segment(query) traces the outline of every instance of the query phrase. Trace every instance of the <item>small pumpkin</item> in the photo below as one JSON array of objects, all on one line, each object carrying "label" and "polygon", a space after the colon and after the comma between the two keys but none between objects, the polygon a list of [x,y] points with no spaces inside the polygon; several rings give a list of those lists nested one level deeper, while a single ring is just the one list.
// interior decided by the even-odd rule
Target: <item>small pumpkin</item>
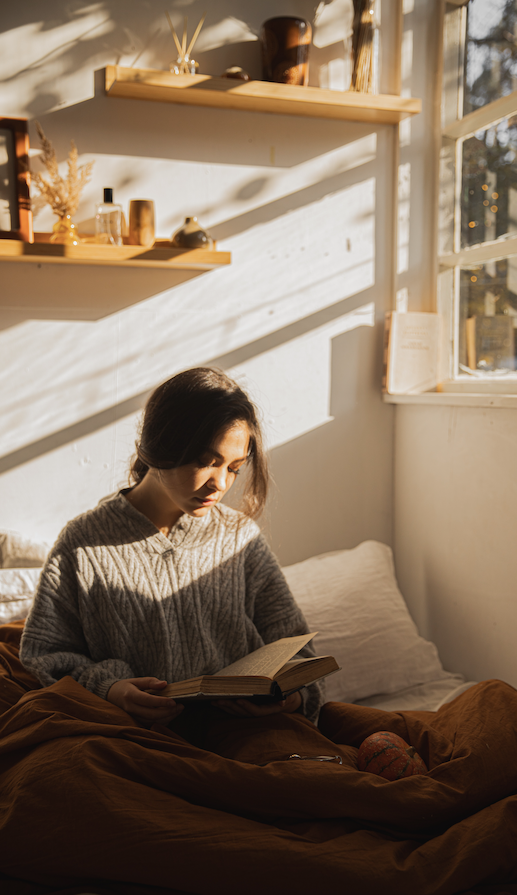
[{"label": "small pumpkin", "polygon": [[428,770],[425,764],[414,748],[397,735],[389,731],[379,731],[366,738],[360,746],[358,758],[358,769],[372,773],[391,781],[397,780],[409,776],[426,774]]}]

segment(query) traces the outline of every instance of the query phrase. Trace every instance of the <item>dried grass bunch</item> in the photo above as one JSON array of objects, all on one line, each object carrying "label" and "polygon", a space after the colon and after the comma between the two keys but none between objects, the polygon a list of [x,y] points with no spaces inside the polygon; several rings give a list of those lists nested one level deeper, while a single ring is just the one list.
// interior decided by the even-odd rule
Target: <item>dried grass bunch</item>
[{"label": "dried grass bunch", "polygon": [[375,0],[353,0],[354,8],[353,37],[353,68],[351,90],[359,92],[371,93],[373,84],[373,52],[374,10]]},{"label": "dried grass bunch", "polygon": [[61,218],[67,215],[73,216],[78,209],[82,189],[90,179],[94,161],[78,167],[78,152],[75,143],[71,140],[71,147],[68,158],[68,173],[66,178],[60,177],[56,154],[51,142],[47,139],[39,122],[35,122],[42,149],[40,160],[46,169],[50,179],[46,179],[36,171],[31,174],[32,183],[40,192],[32,199],[32,208],[35,213],[47,204],[52,208],[53,212]]}]

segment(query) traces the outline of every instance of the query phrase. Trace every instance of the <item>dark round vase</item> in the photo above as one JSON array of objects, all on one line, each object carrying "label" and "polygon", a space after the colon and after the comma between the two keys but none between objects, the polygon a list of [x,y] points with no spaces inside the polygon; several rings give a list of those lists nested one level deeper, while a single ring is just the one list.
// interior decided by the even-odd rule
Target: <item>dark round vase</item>
[{"label": "dark round vase", "polygon": [[283,16],[270,19],[263,23],[261,33],[263,73],[263,79],[267,81],[305,86],[308,82],[309,68],[309,52],[312,34],[312,29],[310,23],[298,17]]},{"label": "dark round vase", "polygon": [[214,246],[214,241],[208,233],[200,227],[197,217],[186,217],[184,224],[171,236],[171,245],[176,248],[191,248],[189,249],[201,248],[212,249]]}]

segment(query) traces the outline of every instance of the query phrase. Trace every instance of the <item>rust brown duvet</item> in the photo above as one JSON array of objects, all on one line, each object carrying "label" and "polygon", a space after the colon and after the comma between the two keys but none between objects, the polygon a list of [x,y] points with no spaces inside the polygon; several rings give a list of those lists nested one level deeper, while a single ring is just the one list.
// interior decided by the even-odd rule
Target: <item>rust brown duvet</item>
[{"label": "rust brown duvet", "polygon": [[[121,710],[90,693],[69,677],[43,690],[18,662],[17,650],[22,624],[0,627],[0,895],[71,895],[86,892],[101,895],[161,895],[186,892],[201,895],[427,895],[460,893],[517,893],[517,691],[503,682],[489,681],[475,686],[436,712],[392,712],[330,702],[322,710],[318,729],[300,715],[240,720],[213,709],[187,709],[171,729],[159,726],[146,730]],[[430,769],[429,774],[391,782],[357,770],[357,749],[363,739],[376,730],[392,730],[414,745]],[[291,754],[341,754],[343,763],[289,760]]]}]

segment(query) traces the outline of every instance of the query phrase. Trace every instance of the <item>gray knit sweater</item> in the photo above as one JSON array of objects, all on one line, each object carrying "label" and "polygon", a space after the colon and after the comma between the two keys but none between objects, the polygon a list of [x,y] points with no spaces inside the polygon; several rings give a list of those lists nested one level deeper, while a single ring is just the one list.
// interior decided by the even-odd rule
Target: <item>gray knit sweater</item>
[{"label": "gray knit sweater", "polygon": [[[199,519],[184,514],[166,537],[120,493],[66,524],[47,560],[21,641],[20,660],[46,687],[68,674],[91,691],[105,699],[111,684],[120,679],[151,675],[172,682],[204,674],[212,674],[270,641],[307,632],[307,625],[290,592],[279,565],[255,523],[221,503]],[[305,715],[314,720],[323,701],[323,685],[319,683],[302,690]],[[315,655],[309,645],[300,655]]]}]

